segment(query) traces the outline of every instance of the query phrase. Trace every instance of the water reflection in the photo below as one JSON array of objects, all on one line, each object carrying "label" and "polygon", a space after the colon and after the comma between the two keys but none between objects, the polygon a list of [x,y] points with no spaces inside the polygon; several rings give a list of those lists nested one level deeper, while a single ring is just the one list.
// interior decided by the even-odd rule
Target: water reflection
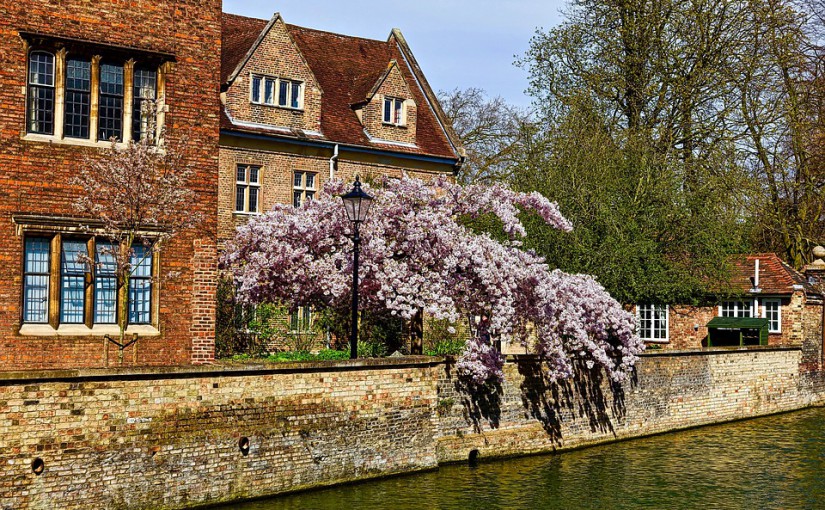
[{"label": "water reflection", "polygon": [[393,508],[398,509],[565,509],[816,509],[825,508],[825,409],[813,409],[800,412],[595,447],[561,454],[481,463],[477,467],[445,466],[437,471],[280,497],[231,507],[244,510]]}]

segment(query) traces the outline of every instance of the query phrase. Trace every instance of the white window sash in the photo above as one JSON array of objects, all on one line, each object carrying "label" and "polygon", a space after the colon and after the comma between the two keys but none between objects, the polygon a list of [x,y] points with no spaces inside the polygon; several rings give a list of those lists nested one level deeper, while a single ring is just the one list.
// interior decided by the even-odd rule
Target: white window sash
[{"label": "white window sash", "polygon": [[[636,306],[636,314],[639,336],[643,341],[653,343],[669,343],[669,305],[654,305],[647,304]],[[649,310],[649,319],[650,323],[648,335],[643,335],[642,322],[642,308]],[[660,313],[664,307],[664,338],[655,338],[655,331],[662,329],[661,326],[661,319],[657,319],[657,313]]]},{"label": "white window sash", "polygon": [[[781,327],[782,323],[781,318],[781,299],[763,299],[762,304],[763,305],[761,317],[769,319],[769,333],[781,333]],[[768,314],[768,304],[770,303],[776,306],[776,317],[777,327],[775,330],[772,326],[771,319]]]}]

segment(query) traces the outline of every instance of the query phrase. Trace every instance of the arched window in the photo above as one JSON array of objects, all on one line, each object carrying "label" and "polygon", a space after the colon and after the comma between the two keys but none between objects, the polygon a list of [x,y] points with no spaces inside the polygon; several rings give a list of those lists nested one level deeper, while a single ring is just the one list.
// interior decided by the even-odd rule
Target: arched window
[{"label": "arched window", "polygon": [[27,125],[28,132],[42,134],[54,134],[55,83],[55,58],[53,54],[42,51],[32,51],[29,57],[28,86]]}]

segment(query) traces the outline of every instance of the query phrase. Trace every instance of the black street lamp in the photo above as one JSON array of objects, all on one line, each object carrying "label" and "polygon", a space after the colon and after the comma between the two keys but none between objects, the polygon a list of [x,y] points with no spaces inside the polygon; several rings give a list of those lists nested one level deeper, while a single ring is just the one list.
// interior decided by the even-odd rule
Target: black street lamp
[{"label": "black street lamp", "polygon": [[366,220],[373,198],[361,189],[360,177],[356,176],[352,190],[341,197],[348,217],[353,224],[353,237],[354,249],[352,295],[352,317],[350,345],[351,348],[350,359],[357,359],[358,319],[358,272],[359,266],[360,244],[359,225]]}]

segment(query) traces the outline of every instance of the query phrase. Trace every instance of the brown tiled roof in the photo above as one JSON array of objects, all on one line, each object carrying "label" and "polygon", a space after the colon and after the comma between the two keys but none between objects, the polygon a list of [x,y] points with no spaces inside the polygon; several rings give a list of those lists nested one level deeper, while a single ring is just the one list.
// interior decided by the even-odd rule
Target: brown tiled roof
[{"label": "brown tiled roof", "polygon": [[745,254],[732,257],[731,262],[731,282],[733,289],[748,293],[752,287],[750,278],[754,276],[755,261],[759,260],[760,265],[759,272],[759,286],[762,294],[788,294],[792,294],[794,285],[805,285],[805,277],[783,261],[774,253],[759,253],[757,254]]},{"label": "brown tiled roof", "polygon": [[[397,44],[393,40],[381,41],[343,35],[291,25],[287,25],[289,32],[319,83],[323,93],[321,112],[321,129],[324,139],[332,142],[401,152],[422,154],[455,159],[457,156]],[[417,105],[416,148],[383,143],[369,140],[351,105],[361,103],[394,58],[396,60]],[[223,13],[222,27],[222,75],[224,84],[269,22],[262,20]],[[221,127],[228,130],[260,132],[265,135],[271,131],[234,125],[224,112],[221,121]]]},{"label": "brown tiled roof", "polygon": [[221,82],[226,83],[229,77],[257,39],[261,32],[268,23],[266,20],[245,17],[226,13],[222,13],[221,56]]}]

